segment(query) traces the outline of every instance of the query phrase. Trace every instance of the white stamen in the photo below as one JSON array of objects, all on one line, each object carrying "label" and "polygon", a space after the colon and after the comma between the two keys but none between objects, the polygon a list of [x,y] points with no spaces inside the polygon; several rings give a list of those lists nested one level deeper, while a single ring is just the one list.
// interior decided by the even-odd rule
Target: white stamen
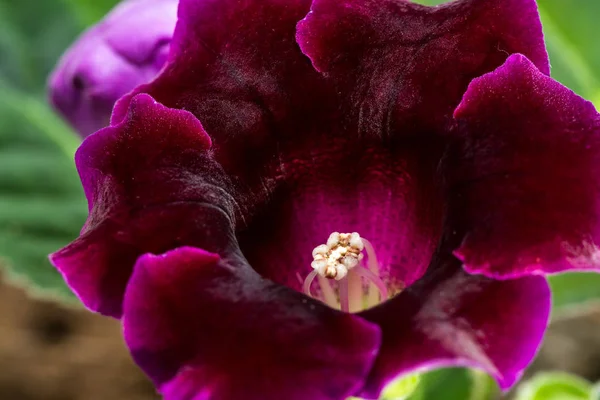
[{"label": "white stamen", "polygon": [[344,257],[342,260],[342,264],[349,270],[353,268],[357,265],[358,265],[359,260],[355,257]]},{"label": "white stamen", "polygon": [[363,300],[364,295],[363,286],[361,275],[359,271],[365,269],[361,266],[360,266],[349,271],[346,279],[348,287],[349,307],[349,312],[353,313],[361,311],[364,307]]},{"label": "white stamen", "polygon": [[350,237],[350,245],[362,251],[364,247],[363,240],[357,232],[353,232]]},{"label": "white stamen", "polygon": [[382,302],[388,299],[388,293],[387,288],[383,282],[379,277],[369,270],[365,268],[358,268],[354,270],[359,274],[365,278],[370,281],[370,283],[376,286],[381,295],[380,300]]},{"label": "white stamen", "polygon": [[348,312],[350,311],[349,306],[349,292],[348,281],[349,280],[345,279],[339,282],[339,294],[340,298],[341,310],[344,312]]},{"label": "white stamen", "polygon": [[313,258],[317,257],[319,255],[325,256],[326,253],[330,250],[328,246],[326,245],[320,245],[316,247],[315,248],[312,253]]},{"label": "white stamen", "polygon": [[321,289],[321,293],[323,301],[332,308],[336,309],[340,308],[336,293],[335,292],[330,283],[330,280],[321,275],[318,275],[318,281]]},{"label": "white stamen", "polygon": [[325,270],[327,266],[328,265],[326,260],[322,259],[316,259],[311,263],[311,267],[319,273],[319,275],[323,275],[325,274]]},{"label": "white stamen", "polygon": [[327,241],[327,246],[330,250],[331,249],[338,244],[339,240],[339,236],[340,236],[339,232],[333,232],[329,237]]},{"label": "white stamen", "polygon": [[[357,232],[347,233],[333,232],[329,237],[326,244],[318,245],[312,252],[313,260],[311,264],[313,271],[308,275],[303,284],[304,293],[312,297],[311,286],[317,275],[321,291],[322,301],[334,308],[338,308],[338,304],[342,311],[349,312],[358,312],[365,306],[365,290],[362,279],[366,280],[368,284],[366,302],[366,306],[370,307],[387,300],[388,296],[388,289],[379,276],[379,265],[372,245],[368,240],[361,238]],[[329,284],[330,280],[336,280],[338,284],[339,303],[333,287]],[[367,253],[368,258],[367,263],[368,268],[360,264],[364,257],[363,250]]]},{"label": "white stamen", "polygon": [[326,245],[320,245],[315,248],[312,253],[314,261],[311,264],[313,268],[318,271],[319,275],[331,279],[341,280],[346,276],[349,270],[357,266],[362,257],[361,251],[364,246],[357,232],[350,234],[341,234],[338,232],[333,232],[329,237]]},{"label": "white stamen", "polygon": [[303,286],[303,290],[306,295],[310,297],[313,297],[310,290],[312,283],[314,279],[318,274],[318,270],[313,270],[307,277],[304,282]]},{"label": "white stamen", "polygon": [[337,269],[337,273],[335,277],[335,280],[340,281],[344,278],[345,278],[348,273],[349,270],[343,265],[338,265]]}]

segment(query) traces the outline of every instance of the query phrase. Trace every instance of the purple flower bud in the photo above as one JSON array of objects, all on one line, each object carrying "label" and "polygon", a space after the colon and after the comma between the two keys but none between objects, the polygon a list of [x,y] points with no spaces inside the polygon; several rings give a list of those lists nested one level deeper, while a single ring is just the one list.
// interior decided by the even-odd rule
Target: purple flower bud
[{"label": "purple flower bud", "polygon": [[79,38],[65,53],[49,78],[49,97],[52,104],[82,136],[86,136],[107,125],[114,103],[122,96],[137,86],[153,79],[164,65],[177,18],[177,0],[126,0],[118,5],[100,22],[82,34]]}]

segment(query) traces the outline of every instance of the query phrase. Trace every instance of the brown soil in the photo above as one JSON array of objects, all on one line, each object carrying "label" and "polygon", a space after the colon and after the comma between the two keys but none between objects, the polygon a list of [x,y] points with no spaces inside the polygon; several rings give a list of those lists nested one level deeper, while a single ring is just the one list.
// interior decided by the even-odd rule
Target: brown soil
[{"label": "brown soil", "polygon": [[6,285],[0,285],[0,400],[150,400],[159,399],[152,385],[132,362],[121,338],[120,325],[117,321],[95,315],[82,309],[70,309],[48,302],[28,298],[22,290]]}]

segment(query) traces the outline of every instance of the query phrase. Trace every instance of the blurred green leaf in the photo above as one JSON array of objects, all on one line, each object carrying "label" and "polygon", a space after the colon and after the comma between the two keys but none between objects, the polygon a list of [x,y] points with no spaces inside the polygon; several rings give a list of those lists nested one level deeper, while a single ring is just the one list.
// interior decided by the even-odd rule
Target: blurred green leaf
[{"label": "blurred green leaf", "polygon": [[483,372],[471,370],[464,368],[447,368],[428,372],[420,376],[420,383],[414,392],[407,400],[494,400],[499,398],[499,390],[493,379]]},{"label": "blurred green leaf", "polygon": [[118,0],[61,0],[67,4],[78,18],[80,22],[87,26],[94,24],[98,21],[111,9],[120,1]]},{"label": "blurred green leaf", "polygon": [[64,51],[84,29],[99,20],[116,4],[119,0],[0,0],[0,77],[17,89],[43,96],[46,80],[48,75]]},{"label": "blurred green leaf", "polygon": [[471,396],[468,400],[486,400],[499,399],[501,392],[499,387],[495,380],[485,372],[478,370],[470,370],[472,382],[471,391]]},{"label": "blurred green leaf", "polygon": [[590,400],[600,400],[600,382],[598,383],[597,383],[592,387],[590,395]]},{"label": "blurred green leaf", "polygon": [[553,299],[553,312],[558,313],[571,310],[574,307],[579,307],[591,302],[598,302],[600,305],[600,274],[596,273],[567,273],[549,277],[550,284],[552,289]]},{"label": "blurred green leaf", "polygon": [[80,140],[71,130],[48,106],[45,97],[45,83],[48,75],[62,53],[75,39],[92,17],[98,20],[115,2],[92,0],[67,2],[67,0],[0,0],[0,265],[7,266],[12,280],[32,282],[45,293],[71,296],[61,277],[47,260],[48,254],[60,248],[75,238],[85,219],[86,213],[85,201],[73,161],[73,154]]},{"label": "blurred green leaf", "polygon": [[40,101],[0,84],[0,256],[8,266],[11,276],[20,280],[24,278],[48,293],[63,295],[70,293],[63,282],[62,278],[48,262],[47,256],[76,237],[86,215],[85,201],[76,171],[73,164],[72,155],[80,140]]},{"label": "blurred green leaf", "polygon": [[[490,376],[483,372],[464,368],[448,368],[429,371],[421,374],[416,373],[403,376],[386,387],[382,393],[380,400],[496,400],[500,398],[500,392],[496,383]],[[361,400],[358,398],[352,397],[347,400]]]},{"label": "blurred green leaf", "polygon": [[517,390],[516,400],[591,400],[590,397],[592,389],[592,385],[585,380],[576,376],[565,373],[557,372],[549,372],[547,373],[541,373],[537,375],[532,379],[522,383]]},{"label": "blurred green leaf", "polygon": [[[406,400],[415,390],[418,386],[420,381],[420,374],[410,374],[402,376],[391,383],[384,389],[381,395],[380,400]],[[351,397],[346,400],[362,400],[359,398],[355,397]]]},{"label": "blurred green leaf", "polygon": [[381,400],[405,400],[416,390],[419,385],[420,381],[420,374],[408,374],[410,375],[405,375],[394,381],[385,388],[381,396]]},{"label": "blurred green leaf", "polygon": [[571,2],[562,0],[538,0],[539,7],[552,67],[552,76],[584,97],[598,105],[600,100],[600,53],[597,41],[599,31],[597,17],[600,12],[600,2],[593,0],[578,0],[576,6]]},{"label": "blurred green leaf", "polygon": [[413,2],[426,5],[433,6],[448,2],[450,0],[416,0]]},{"label": "blurred green leaf", "polygon": [[0,0],[0,77],[12,87],[16,89],[42,96],[44,92],[45,84],[48,75],[62,53],[84,27],[69,11],[68,7],[58,0]]}]

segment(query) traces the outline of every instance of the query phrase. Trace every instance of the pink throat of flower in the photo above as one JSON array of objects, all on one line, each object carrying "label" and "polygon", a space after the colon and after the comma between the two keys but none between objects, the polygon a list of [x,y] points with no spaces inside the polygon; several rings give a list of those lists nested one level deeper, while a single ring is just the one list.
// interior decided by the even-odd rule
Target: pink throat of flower
[{"label": "pink throat of flower", "polygon": [[[345,312],[357,312],[374,306],[388,299],[388,289],[380,277],[380,267],[372,244],[357,233],[344,233],[334,232],[329,237],[326,244],[319,245],[314,249],[312,254],[314,259],[311,265],[313,270],[303,281],[303,290],[305,294],[321,301],[335,309],[340,309]],[[311,288],[316,277],[320,288],[317,295],[311,294]],[[366,254],[366,266],[363,250]]]}]

